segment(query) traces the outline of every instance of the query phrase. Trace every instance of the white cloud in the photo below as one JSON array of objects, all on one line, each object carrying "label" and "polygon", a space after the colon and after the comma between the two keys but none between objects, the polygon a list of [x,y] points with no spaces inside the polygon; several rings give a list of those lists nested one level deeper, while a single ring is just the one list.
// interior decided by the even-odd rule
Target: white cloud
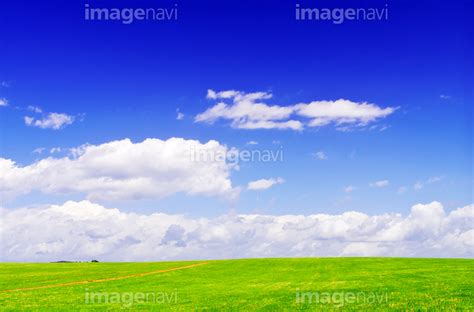
[{"label": "white cloud", "polygon": [[[195,117],[195,122],[202,122],[213,123],[220,119],[230,120],[232,128],[249,129],[288,129],[300,131],[306,126],[313,127],[325,126],[332,123],[336,125],[339,130],[346,131],[355,126],[361,127],[391,114],[397,109],[392,107],[382,108],[374,104],[363,102],[359,103],[342,99],[334,101],[314,101],[308,104],[303,103],[287,106],[269,105],[264,102],[272,98],[272,94],[267,92],[246,93],[241,91],[232,90],[217,92],[213,90],[208,90],[207,99],[219,101],[214,105]],[[296,117],[310,119],[304,122],[294,119]]]},{"label": "white cloud", "polygon": [[0,106],[8,106],[8,102],[6,98],[0,98]]},{"label": "white cloud", "polygon": [[440,98],[443,100],[447,100],[451,99],[451,96],[450,95],[442,94],[441,93]]},{"label": "white cloud", "polygon": [[177,110],[176,108],[177,117],[176,115],[176,120],[183,120],[185,116],[184,115],[184,114],[180,112],[179,107]]},{"label": "white cloud", "polygon": [[4,87],[6,88],[11,86],[10,82],[6,81],[1,81],[0,83],[0,87]]},{"label": "white cloud", "polygon": [[378,119],[383,118],[393,113],[397,109],[392,107],[382,108],[377,106],[377,105],[365,102],[358,103],[343,99],[340,99],[335,101],[314,101],[308,104],[300,104],[296,106],[296,110],[299,115],[311,118],[311,120],[308,125],[311,127],[318,127],[327,125],[333,123],[337,125],[350,124],[361,126],[365,125]]},{"label": "white cloud", "polygon": [[413,189],[417,191],[422,189],[425,185],[427,185],[439,182],[443,180],[445,178],[442,176],[433,176],[435,177],[431,177],[424,181],[418,181],[414,184]]},{"label": "white cloud", "polygon": [[423,184],[423,183],[419,181],[415,183],[413,187],[415,189],[413,190],[418,190],[422,189],[424,185]]},{"label": "white cloud", "polygon": [[245,144],[248,145],[258,145],[258,142],[256,141],[249,141]]},{"label": "white cloud", "polygon": [[36,106],[29,106],[28,105],[27,110],[37,113],[42,113],[42,109],[40,107]]},{"label": "white cloud", "polygon": [[293,108],[274,105],[270,106],[261,101],[272,98],[272,94],[265,92],[246,93],[232,90],[226,91],[216,92],[212,90],[208,90],[207,98],[215,100],[231,100],[233,104],[227,104],[220,102],[195,117],[195,122],[203,122],[212,123],[220,119],[232,120],[231,126],[235,128],[246,129],[285,129],[302,130],[302,125],[299,121],[293,120],[285,120],[292,114]]},{"label": "white cloud", "polygon": [[60,147],[54,147],[50,149],[50,153],[52,154],[56,153],[60,153],[62,150],[62,148]]},{"label": "white cloud", "polygon": [[0,246],[0,261],[41,261],[98,259],[102,261],[148,261],[186,259],[207,259],[267,257],[340,256],[393,256],[416,257],[474,257],[474,231],[472,227],[474,220],[474,204],[446,213],[439,202],[414,205],[409,215],[392,214],[372,215],[351,211],[336,215],[319,214],[313,215],[242,215],[230,214],[212,218],[194,218],[178,215],[155,213],[148,215],[123,212],[86,201],[76,202],[70,201],[60,205],[50,205],[39,208],[0,209],[2,222],[0,237],[7,237]]},{"label": "white cloud", "polygon": [[445,177],[439,176],[434,176],[436,177],[432,177],[428,178],[426,182],[430,184],[433,183],[439,182]]},{"label": "white cloud", "polygon": [[34,154],[42,154],[45,150],[45,148],[43,147],[37,147],[39,148],[35,148],[33,151]]},{"label": "white cloud", "polygon": [[321,160],[327,160],[328,158],[326,154],[322,151],[319,151],[313,154],[316,159]]},{"label": "white cloud", "polygon": [[215,92],[214,90],[210,89],[208,89],[206,98],[209,99],[227,99],[236,97],[243,94],[243,93],[238,91],[232,90],[223,91],[219,92]]},{"label": "white cloud", "polygon": [[238,190],[232,187],[230,176],[231,164],[226,163],[225,158],[216,158],[205,160],[193,159],[191,153],[196,152],[226,154],[227,148],[214,140],[201,145],[200,141],[172,138],[165,141],[157,139],[147,139],[139,143],[133,143],[127,139],[96,145],[83,145],[75,150],[76,157],[53,158],[49,157],[23,167],[8,159],[0,158],[0,198],[10,198],[36,190],[49,194],[84,193],[90,199],[103,199],[107,200],[124,199],[159,198],[181,192],[192,195],[220,196],[233,199],[237,194]]},{"label": "white cloud", "polygon": [[293,130],[298,131],[303,129],[303,124],[299,121],[294,120],[290,120],[288,121],[283,122],[277,121],[279,122],[273,121],[247,121],[241,124],[239,124],[238,128],[243,129],[277,129],[282,130],[289,129]]},{"label": "white cloud", "polygon": [[356,188],[354,186],[350,185],[348,186],[347,186],[344,188],[344,192],[348,193],[353,192]]},{"label": "white cloud", "polygon": [[42,129],[51,129],[56,130],[60,129],[65,126],[73,123],[74,117],[66,114],[60,113],[49,113],[47,116],[41,119],[35,119],[34,117],[26,116],[24,118],[25,124],[29,126],[33,126],[38,127]]},{"label": "white cloud", "polygon": [[68,149],[69,155],[70,156],[74,158],[77,158],[84,154],[89,146],[92,144],[86,143],[76,147],[70,148]]},{"label": "white cloud", "polygon": [[407,192],[407,187],[405,186],[401,186],[400,188],[399,186],[397,193],[399,194],[403,194]]},{"label": "white cloud", "polygon": [[278,177],[279,178],[262,179],[254,181],[248,183],[247,189],[250,190],[265,190],[275,185],[284,183],[286,181],[282,178]]},{"label": "white cloud", "polygon": [[388,180],[381,180],[379,181],[373,182],[369,184],[370,187],[383,188],[389,186],[389,184],[390,184]]}]

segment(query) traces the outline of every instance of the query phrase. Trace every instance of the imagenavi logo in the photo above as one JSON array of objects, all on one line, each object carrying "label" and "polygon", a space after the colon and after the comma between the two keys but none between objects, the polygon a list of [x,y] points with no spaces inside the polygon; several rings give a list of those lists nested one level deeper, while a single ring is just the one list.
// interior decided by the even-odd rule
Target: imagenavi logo
[{"label": "imagenavi logo", "polygon": [[129,8],[107,7],[94,7],[86,3],[84,9],[84,19],[88,21],[117,21],[123,24],[130,24],[136,21],[141,21],[148,20],[161,22],[178,20],[178,5],[176,4],[170,7],[149,8]]},{"label": "imagenavi logo", "polygon": [[364,21],[383,21],[388,20],[389,14],[389,8],[387,3],[383,7],[377,8],[372,7],[370,8],[339,8],[317,7],[304,7],[299,4],[296,4],[295,11],[295,19],[298,21],[329,21],[335,24],[341,24],[347,21],[361,20]]}]

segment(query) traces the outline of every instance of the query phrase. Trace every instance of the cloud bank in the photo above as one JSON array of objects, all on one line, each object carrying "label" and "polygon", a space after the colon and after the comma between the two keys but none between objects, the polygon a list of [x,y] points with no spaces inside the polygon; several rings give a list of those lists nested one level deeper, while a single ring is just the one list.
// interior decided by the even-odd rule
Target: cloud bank
[{"label": "cloud bank", "polygon": [[278,178],[262,179],[261,179],[254,181],[249,182],[247,188],[249,190],[263,190],[268,189],[275,185],[284,183],[285,181],[283,178],[279,177]]},{"label": "cloud bank", "polygon": [[369,183],[369,186],[372,187],[378,188],[382,188],[386,187],[390,185],[390,182],[387,180],[379,180],[381,181],[377,181]]},{"label": "cloud bank", "polygon": [[474,257],[474,204],[454,210],[447,214],[439,202],[414,205],[408,217],[397,214],[368,215],[352,211],[337,215],[320,214],[307,216],[299,215],[272,216],[268,215],[240,215],[230,214],[212,218],[191,218],[181,215],[158,213],[147,215],[123,212],[86,201],[77,202],[69,201],[61,205],[51,205],[38,208],[0,209],[2,224],[0,229],[1,247],[1,261],[48,261],[63,260],[142,261],[186,259],[210,259],[256,257],[346,256],[397,256],[420,257]]},{"label": "cloud bank", "polygon": [[234,198],[239,190],[233,187],[229,176],[233,165],[227,164],[224,158],[215,157],[204,161],[193,159],[191,152],[209,155],[225,155],[228,149],[214,140],[203,144],[198,141],[179,138],[172,138],[165,141],[157,139],[147,139],[142,142],[134,143],[127,139],[96,145],[85,145],[72,151],[72,156],[60,158],[47,157],[27,166],[21,166],[9,159],[0,158],[0,196],[4,199],[8,199],[37,190],[47,194],[65,194],[78,193],[85,194],[88,199],[116,200],[122,199],[160,198],[180,192],[191,195],[201,195]]},{"label": "cloud bank", "polygon": [[392,107],[382,108],[374,104],[365,102],[354,102],[349,100],[341,99],[334,101],[315,101],[308,103],[301,103],[287,106],[271,105],[264,102],[272,98],[272,94],[267,92],[246,93],[241,91],[231,90],[217,92],[209,88],[206,99],[217,101],[215,105],[195,117],[196,122],[213,123],[220,119],[229,120],[233,128],[246,129],[287,129],[300,131],[307,127],[319,127],[334,124],[338,130],[346,131],[354,127],[363,127],[393,113],[398,108]]},{"label": "cloud bank", "polygon": [[[31,126],[38,127],[42,129],[49,129],[58,130],[74,122],[74,117],[63,113],[49,113],[48,115],[40,119],[37,119],[33,117],[27,116],[24,117],[24,121],[26,125]],[[42,112],[40,111],[34,111],[37,112]]]}]

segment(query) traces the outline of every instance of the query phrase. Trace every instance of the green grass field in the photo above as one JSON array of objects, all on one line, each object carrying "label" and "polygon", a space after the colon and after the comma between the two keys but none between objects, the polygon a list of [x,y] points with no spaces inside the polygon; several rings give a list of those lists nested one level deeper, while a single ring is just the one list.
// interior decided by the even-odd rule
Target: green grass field
[{"label": "green grass field", "polygon": [[[228,311],[245,311],[262,310],[270,311],[293,310],[434,310],[474,310],[474,260],[462,259],[412,259],[390,258],[300,258],[296,259],[261,259],[210,261],[206,264],[177,270],[138,276],[131,275],[186,266],[204,261],[182,262],[129,263],[56,263],[34,264],[0,263],[0,307],[4,310],[146,310],[160,310],[187,311],[191,310]],[[49,287],[49,286],[75,282],[84,283]],[[99,281],[117,277],[128,277],[120,279]]]}]

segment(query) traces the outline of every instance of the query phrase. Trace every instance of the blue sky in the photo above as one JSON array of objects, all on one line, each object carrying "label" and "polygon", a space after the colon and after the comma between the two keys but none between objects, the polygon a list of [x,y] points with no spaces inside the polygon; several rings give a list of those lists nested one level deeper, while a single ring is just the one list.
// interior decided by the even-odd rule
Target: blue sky
[{"label": "blue sky", "polygon": [[[255,1],[175,1],[87,1],[90,5],[100,7],[171,7],[177,2],[178,21],[137,21],[127,26],[115,21],[84,21],[84,1],[50,1],[44,2],[10,1],[2,4],[0,19],[3,31],[0,40],[0,82],[0,97],[8,101],[8,105],[0,107],[1,136],[0,157],[15,161],[18,166],[27,166],[47,157],[67,157],[67,149],[87,144],[98,145],[127,138],[136,143],[148,138],[168,139],[172,137],[199,140],[202,144],[213,139],[224,145],[241,149],[283,149],[285,161],[273,163],[247,162],[229,174],[232,185],[242,189],[238,198],[230,201],[216,196],[187,195],[179,192],[160,198],[142,198],[138,200],[96,200],[100,204],[116,207],[125,212],[185,214],[195,217],[213,217],[232,211],[243,214],[254,213],[274,215],[358,212],[370,214],[395,213],[409,214],[412,204],[440,201],[447,211],[472,203],[472,23],[473,1],[442,2],[438,1],[333,1],[298,1],[307,7],[381,7],[388,3],[389,17],[387,21],[347,21],[339,26],[327,21],[295,21],[295,2]],[[301,131],[272,129],[237,129],[227,120],[217,120],[214,124],[195,122],[195,117],[218,102],[205,98],[209,88],[217,91],[268,92],[274,96],[264,102],[270,105],[289,106],[301,103],[346,99],[356,103],[369,102],[380,108],[397,108],[394,112],[363,127],[340,132],[334,124],[318,127],[307,127]],[[47,193],[35,189],[3,203],[3,207],[15,208],[83,199],[88,195],[81,192]],[[63,113],[73,117],[75,121],[56,130],[25,125],[24,116],[40,118],[51,112]],[[281,177],[285,182],[260,191],[245,190],[250,181]],[[386,187],[376,187],[369,184],[387,180]],[[43,113],[28,111],[28,106],[40,107]],[[64,151],[50,155],[48,150],[59,147]],[[326,159],[317,159],[316,152],[323,152]],[[177,110],[184,115],[182,120],[177,120]],[[39,148],[46,148],[41,154],[33,152]],[[245,145],[254,140],[258,145]]]}]

